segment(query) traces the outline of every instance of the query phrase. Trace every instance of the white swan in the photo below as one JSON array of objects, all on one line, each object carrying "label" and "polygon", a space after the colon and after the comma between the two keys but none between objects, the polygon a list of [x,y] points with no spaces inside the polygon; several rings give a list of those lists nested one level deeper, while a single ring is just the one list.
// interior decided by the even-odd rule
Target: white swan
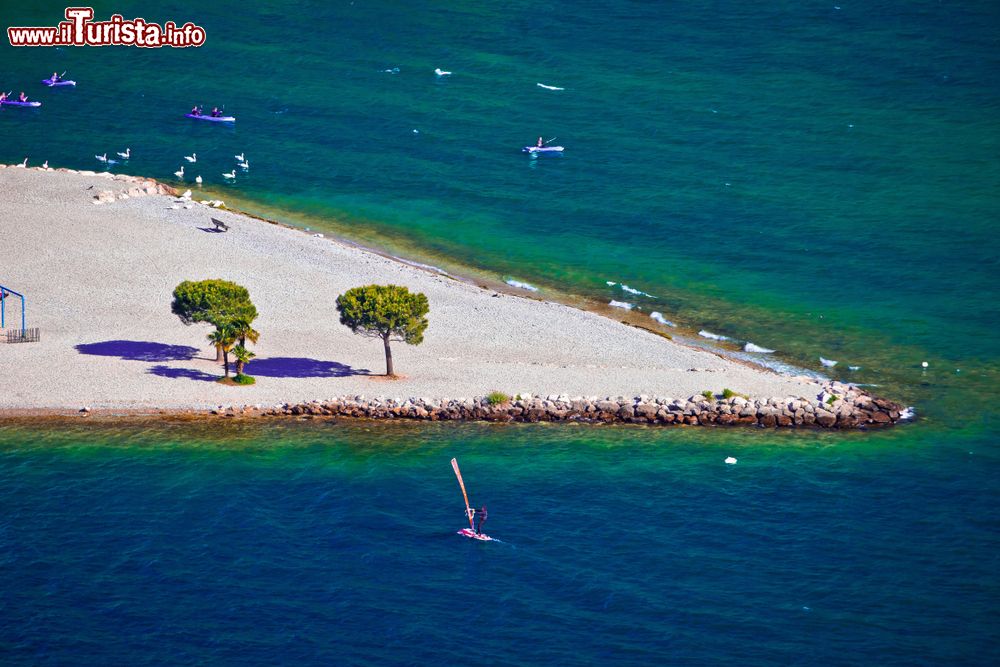
[{"label": "white swan", "polygon": [[440,77],[443,76],[448,76],[452,74],[452,72],[448,71],[444,71],[437,67],[434,71],[436,75]]},{"label": "white swan", "polygon": [[831,360],[820,357],[821,364],[825,367],[832,367],[836,366],[838,362],[835,360]]},{"label": "white swan", "polygon": [[733,465],[737,463],[737,459],[734,457],[730,456],[723,461],[727,464]]},{"label": "white swan", "polygon": [[28,158],[26,157],[23,161],[23,162],[16,165],[17,167],[22,168],[27,168]]},{"label": "white swan", "polygon": [[192,191],[188,188],[181,196],[182,199],[190,199],[192,195]]},{"label": "white swan", "polygon": [[174,175],[179,179],[183,179],[184,173],[184,167],[182,166],[179,170],[179,171],[174,172]]},{"label": "white swan", "polygon": [[42,168],[44,169],[48,169],[48,162],[47,160],[43,163]]},{"label": "white swan", "polygon": [[242,161],[238,166],[244,170],[248,170],[249,168],[249,162],[247,161]]},{"label": "white swan", "polygon": [[106,153],[102,155],[95,155],[95,157],[98,161],[107,162],[108,160],[107,155]]},{"label": "white swan", "polygon": [[184,156],[184,159],[191,163],[195,163],[197,160],[196,153],[192,153],[192,155],[190,156]]},{"label": "white swan", "polygon": [[236,176],[235,169],[234,170],[228,173],[224,173],[222,174],[224,178],[231,179],[235,179]]},{"label": "white swan", "polygon": [[130,158],[130,148],[126,148],[126,152],[118,152],[119,156],[126,160]]},{"label": "white swan", "polygon": [[245,162],[245,158],[244,153],[240,153],[242,154],[234,155],[235,159],[239,162]]},{"label": "white swan", "polygon": [[202,177],[199,175],[195,177],[195,182],[200,185],[203,181]]}]

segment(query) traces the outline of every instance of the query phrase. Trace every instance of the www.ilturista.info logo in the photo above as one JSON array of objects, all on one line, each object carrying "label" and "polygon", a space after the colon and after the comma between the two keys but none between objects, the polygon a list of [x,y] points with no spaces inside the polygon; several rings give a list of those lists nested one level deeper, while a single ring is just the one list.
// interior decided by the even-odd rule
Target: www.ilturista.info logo
[{"label": "www.ilturista.info logo", "polygon": [[147,22],[141,18],[126,20],[119,14],[112,15],[108,21],[93,22],[94,10],[90,7],[70,7],[65,10],[65,21],[61,21],[56,27],[8,27],[7,32],[10,44],[15,47],[72,46],[135,46],[145,48],[202,46],[206,39],[205,29],[190,22],[179,27],[171,20],[162,25]]}]

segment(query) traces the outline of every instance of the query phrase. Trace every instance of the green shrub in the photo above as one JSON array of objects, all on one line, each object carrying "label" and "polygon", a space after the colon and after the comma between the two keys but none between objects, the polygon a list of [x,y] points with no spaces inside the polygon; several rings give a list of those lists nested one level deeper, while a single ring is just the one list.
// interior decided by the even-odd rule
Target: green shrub
[{"label": "green shrub", "polygon": [[722,397],[725,399],[729,399],[735,397],[740,397],[749,400],[749,398],[747,395],[736,392],[728,388],[725,388],[722,393]]},{"label": "green shrub", "polygon": [[706,398],[705,399],[710,401],[714,400],[715,396],[711,390],[706,390],[702,392],[701,391],[701,395]]},{"label": "green shrub", "polygon": [[244,374],[238,374],[233,377],[233,382],[237,384],[244,385],[251,385],[255,384],[255,378],[251,376]]},{"label": "green shrub", "polygon": [[826,402],[829,405],[833,405],[838,399],[839,401],[839,397],[835,395],[830,395],[832,396],[829,396]]},{"label": "green shrub", "polygon": [[499,391],[495,391],[490,393],[487,397],[489,404],[493,406],[499,405],[507,402],[511,400],[511,396]]}]

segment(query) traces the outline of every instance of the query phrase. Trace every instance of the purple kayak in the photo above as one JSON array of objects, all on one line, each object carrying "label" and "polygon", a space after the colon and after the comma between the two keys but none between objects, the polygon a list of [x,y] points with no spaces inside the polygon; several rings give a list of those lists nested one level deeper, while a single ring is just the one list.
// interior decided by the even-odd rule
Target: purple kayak
[{"label": "purple kayak", "polygon": [[215,117],[210,115],[201,115],[189,113],[184,116],[193,119],[215,122],[235,122],[235,117],[229,116],[219,116]]},{"label": "purple kayak", "polygon": [[24,102],[13,100],[4,100],[0,101],[0,105],[16,106],[21,107],[41,107],[41,102],[36,101],[32,101]]},{"label": "purple kayak", "polygon": [[76,82],[71,80],[60,80],[53,82],[51,78],[43,80],[42,81],[43,84],[49,87],[68,86],[76,86]]}]

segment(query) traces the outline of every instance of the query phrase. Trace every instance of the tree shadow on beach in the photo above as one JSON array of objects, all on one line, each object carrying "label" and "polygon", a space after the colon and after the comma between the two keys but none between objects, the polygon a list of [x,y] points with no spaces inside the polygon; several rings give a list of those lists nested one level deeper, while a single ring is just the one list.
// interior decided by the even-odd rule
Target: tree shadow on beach
[{"label": "tree shadow on beach", "polygon": [[350,366],[337,362],[305,358],[283,357],[269,357],[271,358],[254,359],[246,364],[245,373],[255,376],[266,377],[308,378],[313,377],[344,377],[370,374],[369,369],[355,369]]},{"label": "tree shadow on beach", "polygon": [[192,369],[182,368],[175,368],[162,365],[158,365],[149,369],[148,373],[158,376],[173,379],[187,379],[196,381],[217,382],[221,377],[221,375],[215,375]]},{"label": "tree shadow on beach", "polygon": [[126,360],[156,362],[187,360],[192,359],[198,351],[197,348],[181,345],[171,345],[146,341],[112,340],[100,342],[76,345],[75,349],[82,354],[101,356],[114,356]]}]

